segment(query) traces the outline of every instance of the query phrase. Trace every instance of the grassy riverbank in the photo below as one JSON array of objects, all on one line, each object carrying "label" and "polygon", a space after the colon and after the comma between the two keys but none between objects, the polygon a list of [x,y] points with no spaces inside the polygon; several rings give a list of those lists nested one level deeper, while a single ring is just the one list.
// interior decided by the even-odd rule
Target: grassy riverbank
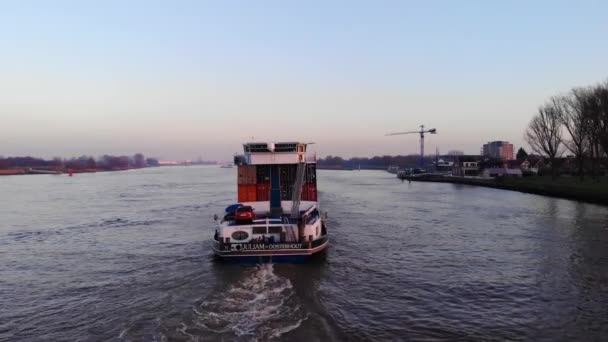
[{"label": "grassy riverbank", "polygon": [[487,179],[454,177],[432,176],[411,177],[410,179],[414,181],[441,182],[463,184],[488,187],[542,195],[569,199],[587,202],[608,205],[608,182],[604,179],[598,182],[591,179],[586,179],[582,182],[579,178],[573,177],[561,177],[554,180],[549,176],[545,177],[538,176],[534,177]]},{"label": "grassy riverbank", "polygon": [[542,177],[539,176],[535,177],[511,178],[496,181],[496,183],[501,183],[510,187],[515,190],[551,196],[567,198],[596,203],[599,203],[608,205],[608,183],[604,180],[598,181],[588,178],[582,181],[576,177],[561,177],[554,179],[548,176]]}]

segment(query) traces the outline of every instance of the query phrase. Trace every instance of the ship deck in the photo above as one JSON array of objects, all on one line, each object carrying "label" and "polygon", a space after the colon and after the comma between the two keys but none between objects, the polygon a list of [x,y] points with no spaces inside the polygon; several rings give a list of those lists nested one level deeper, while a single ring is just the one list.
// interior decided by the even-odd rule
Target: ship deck
[{"label": "ship deck", "polygon": [[239,222],[235,220],[227,220],[222,222],[227,226],[233,226],[254,225],[272,225],[270,224],[279,225],[283,225],[287,224],[294,225],[299,223],[299,219],[294,219],[287,216],[283,216],[282,218],[265,218],[255,219],[251,221]]},{"label": "ship deck", "polygon": [[[246,206],[250,206],[254,209],[255,219],[250,222],[242,223],[236,221],[232,219],[227,219],[225,216],[221,223],[227,226],[235,226],[257,224],[299,224],[300,218],[292,218],[290,212],[291,206],[291,202],[288,202],[285,207],[282,208],[282,213],[278,214],[271,213],[268,202],[243,202],[242,204]],[[301,217],[307,212],[317,207],[317,202],[303,201],[302,205],[304,208],[300,210],[299,217]]]}]

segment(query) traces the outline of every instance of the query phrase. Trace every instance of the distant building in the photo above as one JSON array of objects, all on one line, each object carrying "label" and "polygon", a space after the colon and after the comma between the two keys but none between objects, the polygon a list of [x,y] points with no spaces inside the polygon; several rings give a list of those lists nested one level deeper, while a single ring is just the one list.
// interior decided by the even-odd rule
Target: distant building
[{"label": "distant building", "polygon": [[514,160],[513,146],[511,143],[504,141],[493,141],[483,145],[482,152],[485,157],[497,158],[505,160]]},{"label": "distant building", "polygon": [[446,172],[451,171],[452,171],[454,163],[453,161],[447,161],[443,159],[438,159],[438,161],[436,163],[436,171]]},{"label": "distant building", "polygon": [[506,169],[515,170],[520,170],[524,174],[538,174],[539,169],[541,169],[545,167],[544,163],[542,158],[526,158],[523,162],[518,160],[513,160],[505,161],[504,165]]},{"label": "distant building", "polygon": [[529,162],[526,161],[528,160],[524,160],[523,162],[519,160],[506,160],[503,165],[505,168],[512,169],[524,169],[524,167],[529,167]]},{"label": "distant building", "polygon": [[464,155],[464,152],[460,150],[450,150],[449,152],[448,150],[448,155],[451,156],[460,156]]},{"label": "distant building", "polygon": [[175,166],[180,164],[176,161],[158,161],[158,165],[161,166]]},{"label": "distant building", "polygon": [[479,176],[480,172],[479,165],[479,157],[475,156],[460,156],[456,157],[452,165],[452,175],[461,177],[470,176]]},{"label": "distant building", "polygon": [[488,168],[483,171],[483,176],[486,177],[502,177],[506,176],[517,177],[521,177],[522,175],[522,170],[520,169],[497,168]]}]

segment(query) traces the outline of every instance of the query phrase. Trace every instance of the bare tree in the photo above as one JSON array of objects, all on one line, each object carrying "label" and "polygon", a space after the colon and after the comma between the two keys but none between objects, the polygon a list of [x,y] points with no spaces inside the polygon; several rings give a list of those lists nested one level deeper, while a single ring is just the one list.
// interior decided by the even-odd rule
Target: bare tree
[{"label": "bare tree", "polygon": [[606,83],[596,86],[589,90],[589,93],[584,104],[584,109],[587,121],[589,136],[590,149],[593,165],[593,174],[596,179],[602,158],[608,150],[608,81]]},{"label": "bare tree", "polygon": [[570,135],[570,139],[564,141],[564,145],[569,151],[573,153],[577,161],[578,173],[582,181],[584,174],[584,160],[589,140],[589,134],[588,115],[585,104],[591,95],[588,89],[580,88],[575,88],[566,96],[560,96],[553,99],[553,103],[555,104],[561,123]]},{"label": "bare tree", "polygon": [[525,133],[525,138],[535,152],[548,158],[551,165],[552,177],[556,178],[556,157],[561,156],[561,151],[560,147],[562,143],[562,129],[559,111],[559,99],[554,97],[547,103],[539,108],[538,113],[530,122]]},{"label": "bare tree", "polygon": [[599,118],[598,137],[599,143],[602,149],[601,156],[608,153],[608,80],[603,84],[597,86],[594,92],[595,97],[598,104],[598,114]]}]

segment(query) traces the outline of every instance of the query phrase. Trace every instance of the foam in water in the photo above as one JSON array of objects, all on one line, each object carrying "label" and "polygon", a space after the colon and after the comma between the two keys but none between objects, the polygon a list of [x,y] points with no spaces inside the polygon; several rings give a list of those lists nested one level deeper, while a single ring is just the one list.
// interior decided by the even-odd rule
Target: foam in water
[{"label": "foam in water", "polygon": [[299,327],[306,318],[302,308],[297,304],[292,285],[289,279],[275,275],[272,264],[262,265],[252,271],[238,284],[234,285],[217,295],[203,302],[193,309],[196,316],[194,324],[200,328],[228,337],[237,337],[255,340],[266,340],[280,336]]}]

